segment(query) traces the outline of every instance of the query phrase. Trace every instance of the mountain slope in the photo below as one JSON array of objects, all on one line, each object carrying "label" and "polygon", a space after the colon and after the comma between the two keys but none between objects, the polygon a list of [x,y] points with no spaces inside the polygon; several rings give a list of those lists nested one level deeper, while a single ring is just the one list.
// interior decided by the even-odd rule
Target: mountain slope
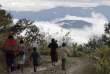
[{"label": "mountain slope", "polygon": [[62,24],[61,27],[68,29],[75,28],[76,28],[80,29],[85,27],[86,26],[90,27],[91,25],[92,27],[92,24],[85,21],[79,20],[62,20],[64,21],[59,21],[55,23]]},{"label": "mountain slope", "polygon": [[27,11],[23,11],[19,12],[7,10],[8,12],[12,12],[11,13],[14,17],[15,18],[19,19],[26,18],[27,18],[34,21],[38,20],[39,21],[49,21],[53,20],[57,18],[61,18],[66,17],[64,16],[68,14],[74,16],[86,17],[90,17],[92,12],[100,13],[104,15],[109,21],[110,19],[109,15],[110,11],[110,6],[106,6],[102,5],[102,6],[93,7],[89,8],[77,7],[58,7],[50,9],[43,10],[38,12]]}]

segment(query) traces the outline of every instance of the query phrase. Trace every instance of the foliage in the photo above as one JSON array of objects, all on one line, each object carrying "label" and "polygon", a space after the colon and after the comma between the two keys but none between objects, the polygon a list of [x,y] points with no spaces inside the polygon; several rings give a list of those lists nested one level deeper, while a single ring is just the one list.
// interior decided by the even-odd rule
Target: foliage
[{"label": "foliage", "polygon": [[97,65],[96,63],[97,68],[100,73],[101,74],[109,74],[110,70],[110,48],[107,46],[103,47],[105,46],[99,46],[101,47],[97,48],[97,50],[96,50],[94,58],[97,60]]},{"label": "foliage", "polygon": [[77,43],[73,43],[73,53],[72,53],[74,57],[80,57],[85,55],[83,52],[83,50],[82,45],[77,45]]},{"label": "foliage", "polygon": [[29,27],[26,29],[25,37],[26,36],[25,38],[28,43],[29,41],[29,44],[33,45],[33,43],[38,43],[40,40],[41,33],[40,35],[39,31],[38,27],[37,27],[34,25]]},{"label": "foliage", "polygon": [[15,25],[10,28],[11,33],[15,36],[18,37],[21,33],[22,32],[24,31],[26,27],[22,26],[22,24],[20,24],[19,20]]},{"label": "foliage", "polygon": [[91,39],[90,37],[90,40],[88,42],[88,46],[89,46],[95,50],[98,45],[98,41],[97,43],[98,39],[98,37],[94,36],[93,35]]},{"label": "foliage", "polygon": [[17,22],[11,29],[12,32],[15,36],[18,35],[26,29],[33,25],[33,21],[26,19],[19,19]]},{"label": "foliage", "polygon": [[109,39],[110,40],[104,33],[102,36],[102,41],[103,41],[105,45],[110,44],[110,43]]},{"label": "foliage", "polygon": [[107,46],[108,44],[110,48],[110,22],[109,22],[107,23],[106,23],[104,27],[105,29],[104,28],[105,34],[102,35],[103,40]]},{"label": "foliage", "polygon": [[95,36],[92,37],[88,43],[84,45],[84,53],[86,54],[90,54],[88,55],[94,57],[97,63],[95,63],[97,70],[99,73],[100,74],[109,74],[110,72],[110,47],[109,49],[110,45],[110,22],[106,24],[105,25],[105,34],[103,34],[101,38],[99,38]]},{"label": "foliage", "polygon": [[38,52],[42,55],[50,55],[50,49],[42,50],[39,49]]},{"label": "foliage", "polygon": [[33,45],[35,42],[35,44],[41,42],[43,40],[43,36],[40,34],[39,29],[38,27],[33,24],[33,21],[26,19],[21,19],[19,20],[18,20],[16,24],[10,28],[11,33],[18,38],[21,33],[23,32],[25,36],[23,38],[31,45]]},{"label": "foliage", "polygon": [[110,22],[108,23],[106,23],[104,27],[105,28],[104,31],[105,29],[105,34],[110,34]]},{"label": "foliage", "polygon": [[71,37],[69,37],[70,32],[68,32],[63,36],[62,41],[65,42],[67,45],[70,41],[71,43],[72,38],[71,40]]},{"label": "foliage", "polygon": [[8,28],[11,24],[12,26],[12,15],[4,10],[2,9],[0,9],[0,34],[7,33],[8,32]]}]

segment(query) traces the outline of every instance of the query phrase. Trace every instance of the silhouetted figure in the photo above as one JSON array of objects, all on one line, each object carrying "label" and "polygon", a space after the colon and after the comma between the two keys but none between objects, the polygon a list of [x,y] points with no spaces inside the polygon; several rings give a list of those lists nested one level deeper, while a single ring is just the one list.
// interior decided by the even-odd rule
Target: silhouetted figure
[{"label": "silhouetted figure", "polygon": [[4,52],[6,52],[6,56],[7,70],[8,74],[9,73],[11,68],[11,71],[14,71],[15,63],[14,59],[16,54],[18,50],[15,39],[14,38],[12,35],[9,35],[7,39],[2,48],[6,47],[6,51],[4,48]]},{"label": "silhouetted figure", "polygon": [[20,45],[18,47],[18,69],[19,71],[21,68],[21,72],[23,72],[23,68],[25,61],[25,57],[26,47],[23,40],[20,40]]},{"label": "silhouetted figure", "polygon": [[37,50],[36,47],[33,47],[33,51],[31,55],[30,56],[30,60],[32,57],[33,61],[34,71],[35,73],[38,65],[38,60],[40,59],[41,60],[40,54],[35,50]]},{"label": "silhouetted figure", "polygon": [[58,45],[54,39],[52,39],[50,45],[49,43],[48,47],[51,48],[50,55],[51,53],[51,57],[52,65],[56,66],[55,65],[55,62],[59,61],[58,60],[57,50],[56,50],[58,47]]},{"label": "silhouetted figure", "polygon": [[67,48],[65,43],[62,43],[62,47],[60,49],[59,54],[62,60],[62,69],[65,70],[65,64],[67,56],[68,55],[72,56],[71,55],[71,54],[68,48]]}]

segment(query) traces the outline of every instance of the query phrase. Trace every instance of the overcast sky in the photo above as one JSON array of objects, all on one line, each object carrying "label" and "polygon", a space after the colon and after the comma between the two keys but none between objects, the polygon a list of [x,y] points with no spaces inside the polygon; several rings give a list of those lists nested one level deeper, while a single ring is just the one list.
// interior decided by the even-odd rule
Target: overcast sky
[{"label": "overcast sky", "polygon": [[40,11],[41,10],[53,8],[59,6],[74,7],[92,7],[100,5],[110,5],[110,0],[0,0],[0,2],[2,6],[2,8],[9,10],[22,11]]}]

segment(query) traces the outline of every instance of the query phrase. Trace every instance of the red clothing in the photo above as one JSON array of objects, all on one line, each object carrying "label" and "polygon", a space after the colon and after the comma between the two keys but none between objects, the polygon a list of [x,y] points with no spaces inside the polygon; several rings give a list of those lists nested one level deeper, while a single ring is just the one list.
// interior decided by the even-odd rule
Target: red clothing
[{"label": "red clothing", "polygon": [[4,48],[5,46],[14,47],[17,53],[18,50],[18,46],[17,48],[16,42],[14,38],[14,36],[12,39],[8,39],[10,35],[9,35],[6,41],[3,46]]}]

